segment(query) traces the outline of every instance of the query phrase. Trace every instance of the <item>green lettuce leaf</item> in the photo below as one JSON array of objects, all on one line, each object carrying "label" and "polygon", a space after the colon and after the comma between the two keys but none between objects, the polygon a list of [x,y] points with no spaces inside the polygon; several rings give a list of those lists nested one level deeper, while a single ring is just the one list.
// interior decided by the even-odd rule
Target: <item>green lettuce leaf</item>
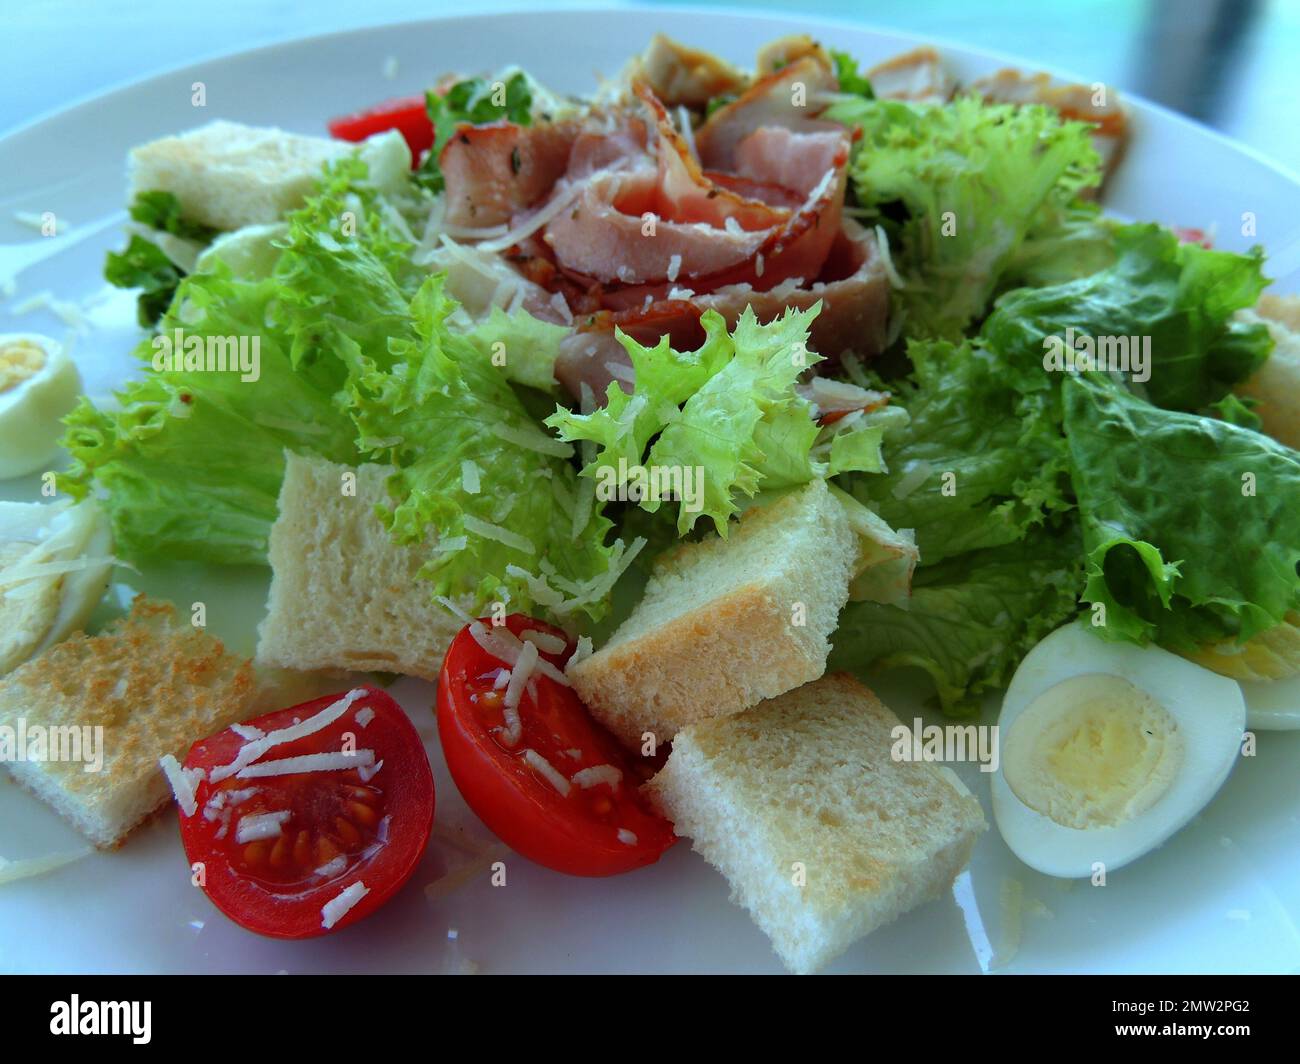
[{"label": "green lettuce leaf", "polygon": [[1066,449],[1050,396],[1043,390],[1022,392],[1011,385],[1009,368],[995,353],[967,342],[915,341],[907,347],[914,371],[909,379],[893,383],[893,403],[905,408],[911,419],[906,427],[885,438],[883,453],[888,470],[886,475],[849,478],[850,490],[896,529],[914,529],[923,566],[974,550],[1013,543],[1051,514],[1069,510]]},{"label": "green lettuce leaf", "polygon": [[130,216],[135,221],[154,229],[164,231],[181,238],[205,244],[214,239],[220,231],[215,228],[188,221],[182,217],[181,206],[176,196],[170,192],[156,190],[139,192],[129,209]]},{"label": "green lettuce leaf", "polygon": [[510,314],[498,306],[493,306],[486,318],[476,324],[466,335],[483,356],[499,368],[503,376],[516,383],[541,391],[555,393],[558,388],[554,375],[554,367],[561,341],[569,335],[568,328],[537,318],[521,307]]},{"label": "green lettuce leaf", "polygon": [[860,72],[856,60],[847,52],[832,49],[829,53],[833,63],[836,76],[842,93],[868,100],[875,100],[875,94],[869,79]]},{"label": "green lettuce leaf", "polygon": [[1281,623],[1300,602],[1300,454],[1259,433],[1222,421],[1155,407],[1107,381],[1082,377],[1065,380],[1065,417],[1087,560],[1086,601],[1105,605],[1105,624],[1096,630],[1106,638],[1138,642],[1154,640],[1172,650],[1193,651],[1198,645],[1232,638],[1242,642]]},{"label": "green lettuce leaf", "polygon": [[1079,200],[1066,204],[1050,199],[1024,239],[1012,254],[999,281],[999,290],[1023,287],[1036,288],[1060,284],[1093,274],[1112,265],[1116,257],[1115,235],[1119,225],[1112,219],[1104,217],[1098,203]]},{"label": "green lettuce leaf", "polygon": [[968,553],[915,569],[910,598],[904,606],[870,601],[851,601],[842,612],[828,668],[852,670],[866,677],[873,670],[917,666],[931,676],[943,711],[956,716],[978,712],[983,693],[1004,686],[1025,654],[1042,638],[1076,612],[1080,569],[1078,533],[1068,524],[1058,529],[1034,529],[1018,542]]},{"label": "green lettuce leaf", "polygon": [[389,484],[396,508],[379,512],[400,542],[426,545],[431,554],[421,571],[440,595],[474,594],[480,603],[497,597],[525,610],[537,602],[564,617],[578,609],[599,617],[623,556],[623,545],[607,546],[603,543],[610,526],[566,459],[573,449],[547,435],[530,418],[504,376],[468,340],[449,331],[443,323],[456,306],[444,293],[441,276],[426,281],[411,303],[415,335],[390,342],[396,365],[385,369],[358,349],[355,353],[351,403],[363,440],[375,448],[375,457],[398,467]]},{"label": "green lettuce leaf", "polygon": [[1148,380],[1139,381],[1146,397],[1158,406],[1189,411],[1200,410],[1222,399],[1234,384],[1250,376],[1267,357],[1273,345],[1266,326],[1236,321],[1234,312],[1254,305],[1267,282],[1262,273],[1262,252],[1243,255],[1180,243],[1171,231],[1154,224],[1122,226],[1115,232],[1116,260],[1112,266],[1083,278],[1048,287],[1019,289],[1003,296],[980,330],[983,341],[1020,368],[1042,363],[1052,337],[1067,337],[1067,328],[1094,338],[1131,338],[1129,343],[1149,344]]},{"label": "green lettuce leaf", "polygon": [[137,234],[133,234],[126,249],[121,252],[109,252],[106,257],[104,275],[109,284],[122,288],[137,288],[141,290],[137,300],[137,319],[142,328],[153,328],[171,303],[184,272],[171,261],[158,246]]},{"label": "green lettuce leaf", "polygon": [[[356,428],[341,402],[349,377],[348,360],[364,349],[387,366],[389,336],[409,328],[407,302],[393,271],[410,280],[404,248],[377,211],[376,193],[364,186],[365,165],[351,156],[327,170],[317,195],[291,216],[286,243],[270,279],[238,278],[218,259],[211,271],[186,277],[161,324],[159,336],[141,344],[136,353],[146,374],[116,393],[117,409],[96,407],[85,397],[68,417],[64,444],[73,460],[59,487],[80,498],[96,486],[105,489],[118,552],[131,559],[158,556],[230,564],[263,563],[283,472],[285,449],[318,454],[337,462],[357,463]],[[238,372],[152,365],[179,329],[184,343],[258,346],[257,379],[245,381]],[[342,219],[348,210],[355,217],[355,233],[344,235]]]},{"label": "green lettuce leaf", "polygon": [[863,130],[849,168],[858,204],[866,210],[866,223],[883,225],[889,238],[892,258],[905,283],[899,297],[906,336],[956,338],[983,313],[1027,235],[1046,213],[1072,204],[1083,189],[1100,184],[1099,163],[1084,123],[1063,120],[1047,107],[991,104],[966,96],[942,106],[838,96],[824,116]]},{"label": "green lettuce leaf", "polygon": [[[811,406],[793,387],[802,373],[822,357],[807,350],[809,326],[820,306],[802,312],[792,308],[772,323],[760,324],[748,308],[730,334],[721,316],[711,310],[701,317],[707,340],[694,352],[675,352],[665,337],[652,349],[619,334],[636,370],[635,392],[626,392],[617,380],[608,386],[605,407],[584,415],[561,408],[546,421],[566,441],[589,441],[596,445],[581,473],[611,485],[626,486],[635,468],[694,475],[700,486],[700,500],[679,499],[678,528],[684,535],[703,514],[725,537],[730,516],[740,511],[739,498],[804,483],[827,472],[826,465],[811,456],[819,435]],[[870,442],[847,442],[847,437],[836,452],[843,466],[871,465]],[[636,501],[653,512],[665,501],[662,492],[649,491]]]}]

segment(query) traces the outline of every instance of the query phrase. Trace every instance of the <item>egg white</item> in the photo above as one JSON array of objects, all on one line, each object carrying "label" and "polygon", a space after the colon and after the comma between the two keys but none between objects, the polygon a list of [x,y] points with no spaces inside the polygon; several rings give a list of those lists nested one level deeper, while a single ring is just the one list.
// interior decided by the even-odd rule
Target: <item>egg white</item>
[{"label": "egg white", "polygon": [[1105,642],[1079,621],[1054,631],[1033,648],[1020,665],[1006,693],[998,723],[1003,744],[1012,725],[1041,694],[1069,677],[1097,672],[1119,676],[1154,697],[1175,720],[1184,741],[1183,759],[1166,791],[1146,811],[1119,825],[1082,829],[1065,827],[1024,804],[1007,784],[1001,763],[991,782],[994,818],[1007,845],[1027,865],[1048,875],[1064,878],[1091,877],[1097,864],[1112,872],[1160,845],[1193,818],[1214,796],[1236,763],[1246,722],[1246,706],[1239,684],[1157,647]]},{"label": "egg white", "polygon": [[0,393],[0,480],[17,477],[47,468],[58,452],[63,430],[61,418],[72,410],[81,391],[81,378],[63,345],[37,333],[0,334],[0,346],[24,339],[43,349],[47,359],[45,365],[32,376],[11,389]]}]

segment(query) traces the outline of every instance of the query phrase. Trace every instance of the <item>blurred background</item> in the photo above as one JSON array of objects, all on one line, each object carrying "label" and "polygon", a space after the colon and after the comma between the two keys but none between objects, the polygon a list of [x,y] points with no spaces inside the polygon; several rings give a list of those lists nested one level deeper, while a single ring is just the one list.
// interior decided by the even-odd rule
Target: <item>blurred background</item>
[{"label": "blurred background", "polygon": [[[989,49],[1110,84],[1167,106],[1238,139],[1300,174],[1300,125],[1293,106],[1300,97],[1300,0],[871,0],[711,0],[712,8],[807,14],[872,25]],[[85,96],[177,65],[280,40],[380,23],[542,6],[525,0],[381,0],[364,5],[338,0],[222,0],[214,4],[168,0],[4,0],[0,21],[9,44],[0,72],[0,133]],[[665,32],[689,17],[688,4],[649,2],[641,5],[663,8]],[[618,2],[556,1],[555,7],[618,7]]]}]

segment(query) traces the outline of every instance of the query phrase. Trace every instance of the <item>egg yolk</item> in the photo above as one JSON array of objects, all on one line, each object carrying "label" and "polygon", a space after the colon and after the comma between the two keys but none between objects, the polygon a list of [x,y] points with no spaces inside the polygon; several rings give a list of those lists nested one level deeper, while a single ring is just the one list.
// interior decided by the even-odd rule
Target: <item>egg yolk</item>
[{"label": "egg yolk", "polygon": [[1134,818],[1152,806],[1167,791],[1183,761],[1184,741],[1176,721],[1159,702],[1124,678],[1106,674],[1085,674],[1068,678],[1040,694],[1013,723],[1003,741],[1002,755],[1005,779],[1013,792],[1026,805],[1063,826],[1080,829],[1114,826]]},{"label": "egg yolk", "polygon": [[18,340],[0,346],[0,394],[12,390],[41,371],[46,364],[48,357],[46,352],[41,346],[26,340]]}]

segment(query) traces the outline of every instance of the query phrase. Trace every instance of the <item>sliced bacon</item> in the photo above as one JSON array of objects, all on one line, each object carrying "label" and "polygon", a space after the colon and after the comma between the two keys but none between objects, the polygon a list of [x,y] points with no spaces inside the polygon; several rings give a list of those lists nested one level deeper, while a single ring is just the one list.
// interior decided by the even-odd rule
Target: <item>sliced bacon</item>
[{"label": "sliced bacon", "polygon": [[657,135],[657,184],[651,199],[630,209],[622,204],[618,206],[627,213],[642,213],[649,209],[666,221],[688,224],[700,222],[722,229],[730,218],[745,231],[769,230],[788,219],[788,210],[771,206],[760,200],[750,199],[713,182],[704,174],[680,133],[676,130],[663,105],[645,84],[638,82],[632,88],[653,119]]},{"label": "sliced bacon", "polygon": [[697,297],[694,301],[702,310],[715,309],[732,325],[749,305],[760,321],[774,320],[788,307],[807,309],[820,300],[823,307],[810,328],[810,348],[831,359],[848,350],[869,359],[885,347],[890,288],[875,234],[845,218],[819,278],[807,285],[783,285],[775,289],[757,290],[747,285],[736,285]]},{"label": "sliced bacon", "polygon": [[830,69],[815,55],[807,55],[759,80],[733,102],[715,111],[694,136],[702,164],[710,169],[732,172],[736,169],[736,149],[741,142],[761,127],[782,127],[794,131],[843,130],[840,125],[815,119],[823,108],[820,96],[838,91],[838,80]]},{"label": "sliced bacon", "polygon": [[[797,192],[805,196],[797,209],[777,207],[724,188],[682,160],[690,157],[680,138],[660,137],[657,168],[593,177],[573,208],[550,222],[544,238],[567,276],[575,282],[622,286],[606,294],[606,304],[624,310],[664,296],[671,285],[701,293],[743,283],[762,291],[793,278],[817,278],[840,226],[849,143],[842,131],[796,133],[779,126],[755,130],[734,153],[745,169],[737,178],[781,189],[770,197],[792,202]],[[753,221],[765,215],[775,223],[762,231],[746,230],[733,210]],[[660,211],[680,213],[685,222],[660,217]],[[711,204],[719,204],[718,214],[704,221]],[[789,190],[773,178],[794,183]],[[655,215],[649,226],[644,216]]]},{"label": "sliced bacon", "polygon": [[717,96],[741,91],[749,80],[744,74],[710,53],[688,47],[662,34],[656,34],[640,57],[634,63],[634,71],[637,78],[646,82],[657,97],[671,106],[703,107],[709,100]]},{"label": "sliced bacon", "polygon": [[580,397],[584,382],[597,397],[603,397],[611,379],[624,381],[632,373],[630,360],[614,335],[615,324],[648,345],[659,335],[669,334],[677,349],[691,349],[704,340],[698,321],[704,310],[715,309],[733,327],[747,306],[753,309],[760,323],[776,319],[789,307],[806,309],[821,301],[821,310],[810,329],[810,347],[831,359],[848,350],[868,359],[879,353],[885,345],[890,288],[874,233],[847,219],[834,243],[820,279],[805,287],[790,282],[774,290],[758,291],[748,284],[731,285],[692,299],[659,299],[640,309],[628,307],[621,313],[593,314],[572,337],[562,343],[555,370],[556,377],[574,397]]},{"label": "sliced bacon", "polygon": [[[831,358],[848,349],[869,357],[883,348],[890,292],[875,236],[842,216],[851,137],[840,125],[818,120],[823,96],[839,88],[824,52],[803,39],[787,43],[791,61],[749,84],[734,102],[718,110],[688,140],[645,75],[631,80],[627,102],[589,111],[558,136],[501,124],[462,131],[448,159],[448,223],[483,227],[508,224],[519,241],[502,258],[529,283],[520,297],[542,311],[541,292],[573,316],[573,333],[563,342],[555,376],[577,397],[587,385],[602,399],[610,379],[627,380],[632,369],[616,329],[648,345],[667,335],[677,349],[693,349],[704,339],[699,316],[713,308],[733,327],[747,305],[765,322],[793,307],[822,306],[811,335],[812,347]],[[526,174],[521,144],[538,136]]]},{"label": "sliced bacon", "polygon": [[544,199],[566,170],[578,130],[573,123],[540,123],[526,127],[505,121],[482,126],[460,125],[439,156],[439,165],[446,183],[446,224],[463,227],[486,228],[506,224],[514,214]]},{"label": "sliced bacon", "polygon": [[543,239],[553,250],[557,263],[571,275],[602,283],[642,284],[663,282],[669,276],[710,275],[741,266],[752,259],[765,242],[767,231],[747,232],[737,225],[734,230],[712,228],[703,224],[661,221],[656,218],[644,222],[641,213],[628,213],[619,206],[627,208],[653,201],[658,194],[658,175],[656,170],[643,169],[630,173],[605,173],[588,181],[572,208],[549,222]]},{"label": "sliced bacon", "polygon": [[956,80],[946,67],[937,51],[931,46],[923,46],[896,56],[869,69],[866,73],[876,97],[883,99],[894,99],[920,103],[943,103],[951,97],[956,87]]}]

